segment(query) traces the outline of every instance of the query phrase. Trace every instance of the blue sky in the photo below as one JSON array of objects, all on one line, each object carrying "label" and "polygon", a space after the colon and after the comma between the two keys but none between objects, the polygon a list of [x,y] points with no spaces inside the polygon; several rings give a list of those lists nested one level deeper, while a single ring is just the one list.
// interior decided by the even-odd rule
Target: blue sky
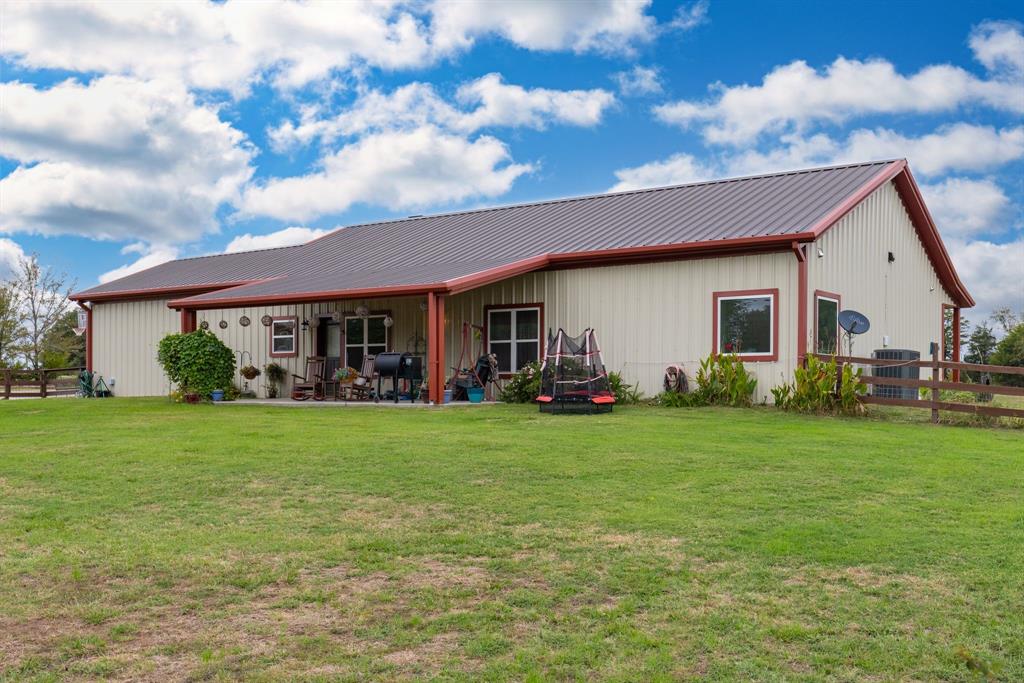
[{"label": "blue sky", "polygon": [[170,258],[300,242],[334,227],[380,218],[880,158],[907,157],[982,315],[998,305],[1024,309],[1024,31],[1019,3],[651,3],[610,0],[586,3],[419,2],[385,5],[224,2],[220,3],[0,3],[0,272],[22,253],[38,252],[43,262],[68,272],[84,287]]}]

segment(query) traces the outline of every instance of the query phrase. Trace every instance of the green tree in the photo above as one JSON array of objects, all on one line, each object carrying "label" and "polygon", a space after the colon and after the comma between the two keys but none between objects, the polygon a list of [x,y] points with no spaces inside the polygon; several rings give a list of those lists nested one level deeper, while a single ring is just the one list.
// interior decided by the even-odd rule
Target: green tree
[{"label": "green tree", "polygon": [[[989,361],[995,365],[1019,367],[1024,367],[1024,323],[1018,323],[1016,327],[1012,328],[1004,338],[999,342]],[[999,374],[993,379],[1002,385],[1024,386],[1024,375]]]},{"label": "green tree", "polygon": [[44,340],[70,309],[72,304],[67,297],[74,285],[64,273],[57,273],[52,268],[41,266],[37,255],[33,253],[30,257],[20,259],[18,267],[10,284],[17,290],[21,324],[24,330],[24,341],[21,345],[22,353],[29,367],[36,369],[43,367],[45,347]]},{"label": "green tree", "polygon": [[993,311],[990,317],[994,324],[1001,328],[1004,335],[1008,335],[1016,327],[1023,322],[1024,312],[1020,314],[1014,313],[1010,307],[1003,307]]},{"label": "green tree", "polygon": [[68,310],[47,333],[44,337],[42,345],[43,349],[43,367],[73,367],[85,365],[86,347],[86,341],[84,336],[75,335],[74,330],[78,323],[78,315],[76,310]]},{"label": "green tree", "polygon": [[9,283],[0,282],[0,367],[15,367],[24,339],[23,316],[21,312],[21,301],[18,289]]}]

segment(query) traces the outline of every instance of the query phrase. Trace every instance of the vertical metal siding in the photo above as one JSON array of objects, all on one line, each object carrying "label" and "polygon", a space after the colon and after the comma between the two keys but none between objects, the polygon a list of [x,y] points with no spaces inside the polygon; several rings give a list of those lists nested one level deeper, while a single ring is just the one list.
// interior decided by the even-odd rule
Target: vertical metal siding
[{"label": "vertical metal siding", "polygon": [[93,312],[93,367],[108,382],[114,381],[113,392],[118,396],[149,396],[166,394],[169,388],[166,378],[156,361],[157,346],[161,338],[167,334],[178,331],[180,322],[177,312],[166,307],[167,300],[146,300],[138,301],[94,304]]},{"label": "vertical metal siding", "polygon": [[[941,342],[941,305],[952,301],[934,270],[908,214],[893,184],[889,182],[870,195],[817,241],[809,256],[809,334],[808,348],[812,348],[814,329],[814,289],[838,293],[842,298],[842,308],[859,310],[871,320],[871,331],[854,339],[854,355],[867,356],[873,350],[882,347],[883,336],[890,336],[889,347],[914,349],[927,356],[930,342]],[[894,264],[887,263],[890,250],[895,255]],[[820,248],[825,256],[818,258],[816,248]]]}]

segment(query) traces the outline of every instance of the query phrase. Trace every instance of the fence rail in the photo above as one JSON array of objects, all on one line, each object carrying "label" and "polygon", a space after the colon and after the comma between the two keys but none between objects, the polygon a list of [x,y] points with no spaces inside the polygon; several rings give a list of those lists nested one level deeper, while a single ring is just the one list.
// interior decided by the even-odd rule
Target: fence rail
[{"label": "fence rail", "polygon": [[[1024,375],[1024,367],[1002,366],[940,360],[937,344],[932,344],[932,359],[918,360],[901,360],[846,356],[835,356],[838,367],[837,383],[842,376],[842,366],[847,364],[866,365],[878,367],[915,367],[933,370],[929,379],[915,379],[867,375],[860,378],[862,384],[929,389],[928,398],[912,399],[867,395],[863,401],[868,404],[930,409],[932,422],[938,423],[940,411],[958,412],[997,417],[1024,418],[1024,409],[952,402],[939,399],[941,390],[960,391],[978,394],[994,394],[1012,396],[1024,396],[1024,387],[943,380],[942,371],[947,370],[1008,375]],[[814,354],[821,360],[830,360],[833,356]]]},{"label": "fence rail", "polygon": [[[75,394],[78,390],[78,377],[84,366],[59,368],[48,368],[36,370],[7,368],[0,370],[3,378],[2,393],[0,397],[7,400],[14,398],[46,398],[52,396],[66,396]],[[34,389],[28,392],[24,389]]]}]

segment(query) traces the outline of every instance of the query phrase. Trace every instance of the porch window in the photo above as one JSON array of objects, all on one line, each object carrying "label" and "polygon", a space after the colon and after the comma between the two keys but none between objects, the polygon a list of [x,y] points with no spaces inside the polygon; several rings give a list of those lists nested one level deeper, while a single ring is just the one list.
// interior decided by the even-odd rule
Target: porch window
[{"label": "porch window", "polygon": [[837,354],[839,350],[838,345],[838,314],[841,306],[839,296],[822,292],[815,292],[815,352],[821,354]]},{"label": "porch window", "polygon": [[777,343],[778,317],[777,308],[778,290],[749,290],[743,291],[714,293],[714,349],[716,353],[735,353],[745,360],[777,360]]},{"label": "porch window", "polygon": [[288,357],[297,355],[297,316],[273,318],[270,328],[271,357]]},{"label": "porch window", "polygon": [[540,355],[541,306],[524,306],[512,308],[495,308],[487,310],[487,329],[488,351],[498,358],[498,370],[502,373],[511,373],[517,371],[530,362],[538,360]]},{"label": "porch window", "polygon": [[387,351],[389,329],[384,325],[385,315],[372,315],[365,318],[359,317],[345,317],[345,356],[347,365],[358,370],[361,369],[364,356],[370,354],[375,355]]}]

